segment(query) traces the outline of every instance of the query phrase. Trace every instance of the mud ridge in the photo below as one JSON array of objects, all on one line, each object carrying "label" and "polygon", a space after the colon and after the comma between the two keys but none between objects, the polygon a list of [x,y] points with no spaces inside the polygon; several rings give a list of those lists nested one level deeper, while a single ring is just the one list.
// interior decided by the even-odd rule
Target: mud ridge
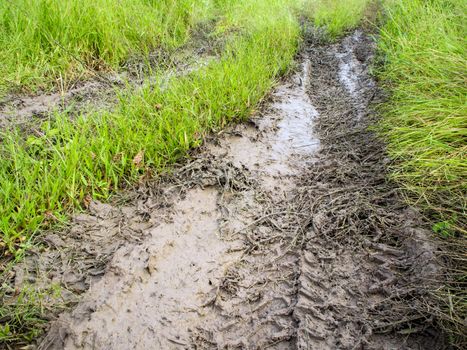
[{"label": "mud ridge", "polygon": [[143,183],[135,190],[122,193],[119,200],[109,205],[91,201],[88,213],[76,215],[68,232],[46,234],[41,250],[33,252],[16,270],[16,288],[35,280],[36,285],[57,283],[62,286],[61,298],[68,304],[68,310],[55,319],[46,335],[37,346],[41,349],[443,349],[443,339],[432,326],[432,320],[415,305],[425,302],[424,295],[443,272],[415,210],[407,207],[387,179],[384,146],[367,127],[374,121],[370,106],[380,94],[369,73],[374,45],[370,37],[359,30],[335,44],[318,45],[315,39],[306,42],[296,73],[279,84],[257,114],[247,123],[236,125],[209,139],[187,164],[158,179]]}]

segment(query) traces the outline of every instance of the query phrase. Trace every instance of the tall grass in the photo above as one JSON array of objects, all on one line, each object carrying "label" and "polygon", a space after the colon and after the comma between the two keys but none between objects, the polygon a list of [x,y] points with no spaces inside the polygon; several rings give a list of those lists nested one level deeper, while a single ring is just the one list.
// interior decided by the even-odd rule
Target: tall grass
[{"label": "tall grass", "polygon": [[439,223],[434,228],[446,234],[457,231],[467,233],[466,206],[467,172],[467,96],[466,77],[467,61],[465,41],[467,30],[466,23],[467,3],[460,0],[434,0],[430,1],[416,0],[393,0],[387,2],[385,7],[387,14],[385,24],[381,31],[379,42],[379,51],[384,59],[383,68],[378,72],[391,94],[390,100],[384,107],[385,119],[383,123],[384,132],[389,142],[389,154],[398,162],[393,169],[393,177],[406,189],[409,196],[415,203],[428,209],[437,215]]},{"label": "tall grass", "polygon": [[390,93],[390,100],[382,107],[383,117],[381,128],[388,141],[388,150],[395,163],[392,169],[392,176],[403,188],[410,202],[422,208],[434,220],[433,230],[446,237],[440,245],[447,269],[444,274],[444,284],[432,293],[435,299],[427,303],[427,313],[433,315],[449,336],[451,343],[459,348],[465,348],[467,337],[465,322],[467,315],[467,298],[465,283],[467,274],[465,257],[467,232],[467,85],[467,55],[465,41],[467,30],[466,24],[467,2],[460,0],[388,0],[385,4],[385,23],[382,27],[378,43],[380,56],[384,63],[377,73]]},{"label": "tall grass", "polygon": [[324,29],[331,39],[335,39],[346,31],[350,30],[358,26],[363,18],[368,5],[373,1],[371,0],[348,0],[344,1],[340,0],[305,0],[307,14],[312,20],[315,26],[319,27]]},{"label": "tall grass", "polygon": [[189,0],[47,0],[5,0],[0,3],[0,92],[15,89],[36,89],[49,87],[58,78],[67,81],[75,79],[92,69],[114,69],[133,53],[143,52],[160,47],[170,48],[185,41],[194,22],[202,18],[210,4],[210,0],[201,1]]}]

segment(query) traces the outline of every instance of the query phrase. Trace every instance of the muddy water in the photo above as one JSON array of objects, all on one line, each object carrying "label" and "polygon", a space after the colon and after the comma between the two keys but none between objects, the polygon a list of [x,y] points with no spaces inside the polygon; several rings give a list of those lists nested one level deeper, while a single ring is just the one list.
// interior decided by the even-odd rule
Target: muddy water
[{"label": "muddy water", "polygon": [[[363,94],[371,90],[376,88],[376,84],[369,74],[368,66],[364,63],[372,58],[372,53],[368,56],[365,52],[374,51],[374,43],[367,38],[361,30],[356,30],[353,34],[343,39],[342,44],[343,50],[335,49],[334,55],[338,60],[338,77],[341,84],[352,98],[351,102],[354,106],[358,113],[357,120],[359,120],[365,112],[368,107],[367,100]],[[366,51],[361,53],[357,48]]]},{"label": "muddy water", "polygon": [[[287,85],[282,85],[274,92],[273,97],[275,100],[271,107],[279,119],[277,121],[277,133],[272,133],[270,142],[272,146],[269,153],[270,158],[278,167],[283,166],[289,167],[289,174],[298,169],[295,167],[301,163],[296,161],[300,155],[308,156],[318,149],[319,145],[319,140],[313,135],[313,120],[318,114],[311,102],[307,92],[310,76],[310,61],[306,58],[301,67],[301,74],[295,76],[292,82]],[[267,120],[272,117],[267,117],[259,120],[260,125],[267,132],[267,125],[274,125],[275,120]],[[303,157],[305,162],[311,158]]]},{"label": "muddy water", "polygon": [[236,166],[245,167],[249,170],[267,177],[273,176],[290,175],[306,165],[312,158],[310,157],[319,147],[319,140],[313,135],[313,120],[317,115],[317,111],[311,103],[307,93],[310,63],[308,59],[304,59],[300,66],[300,72],[276,88],[271,97],[273,102],[268,105],[261,117],[251,120],[255,123],[256,129],[249,125],[239,125],[233,131],[229,131],[229,135],[223,138],[215,145],[210,145],[209,151],[217,155],[221,155],[232,161]]}]

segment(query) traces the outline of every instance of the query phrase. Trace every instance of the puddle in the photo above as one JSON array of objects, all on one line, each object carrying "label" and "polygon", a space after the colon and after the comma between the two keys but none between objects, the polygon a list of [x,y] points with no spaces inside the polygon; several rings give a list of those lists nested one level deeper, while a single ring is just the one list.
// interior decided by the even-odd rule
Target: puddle
[{"label": "puddle", "polygon": [[352,103],[358,112],[357,119],[359,121],[367,108],[365,94],[371,89],[376,87],[374,80],[369,76],[368,63],[374,55],[369,53],[374,45],[367,36],[364,36],[362,30],[356,30],[353,34],[343,39],[340,48],[335,48],[335,56],[338,60],[338,76],[341,84],[345,88],[352,99]]},{"label": "puddle", "polygon": [[344,39],[342,45],[344,49],[343,52],[337,52],[336,56],[339,60],[339,78],[342,84],[346,89],[350,95],[354,96],[359,90],[360,92],[359,86],[361,79],[360,73],[362,72],[361,64],[356,58],[354,54],[353,47],[356,43],[360,42],[362,33],[360,31],[356,31],[350,38],[350,43],[349,40]]},{"label": "puddle", "polygon": [[341,53],[336,55],[340,59],[339,70],[339,78],[343,85],[349,93],[350,95],[354,95],[357,90],[359,81],[356,79],[356,75],[355,68],[357,67],[355,59],[351,55],[351,53]]},{"label": "puddle", "polygon": [[272,106],[281,119],[277,126],[278,130],[276,134],[272,135],[271,143],[272,145],[272,157],[276,157],[276,161],[281,162],[288,162],[288,158],[302,154],[307,155],[316,151],[319,147],[319,140],[314,136],[313,129],[313,119],[317,117],[318,113],[312,104],[307,93],[309,81],[310,60],[306,60],[302,65],[301,74],[294,77],[295,81],[291,87],[283,86],[279,87],[273,95],[278,101]]},{"label": "puddle", "polygon": [[273,102],[261,116],[253,121],[258,129],[248,125],[239,125],[231,136],[227,137],[209,151],[215,154],[223,154],[237,166],[244,167],[251,171],[260,172],[265,183],[272,177],[293,175],[298,169],[302,169],[313,159],[312,154],[319,149],[319,139],[313,134],[313,120],[319,115],[312,104],[306,91],[309,83],[310,61],[306,59],[301,65],[299,71],[286,82],[277,87],[272,94]]}]

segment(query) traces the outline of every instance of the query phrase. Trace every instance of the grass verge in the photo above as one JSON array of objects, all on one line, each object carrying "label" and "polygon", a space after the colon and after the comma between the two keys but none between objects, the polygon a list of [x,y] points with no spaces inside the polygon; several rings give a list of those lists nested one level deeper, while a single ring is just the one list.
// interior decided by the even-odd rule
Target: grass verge
[{"label": "grass verge", "polygon": [[439,223],[434,228],[442,233],[448,234],[456,231],[465,234],[467,225],[466,215],[467,137],[467,89],[465,84],[467,64],[465,42],[467,31],[465,25],[466,3],[458,0],[416,1],[395,0],[386,6],[387,19],[381,31],[379,42],[379,50],[384,58],[384,64],[378,75],[385,83],[391,94],[391,99],[384,107],[385,119],[383,125],[385,134],[388,138],[390,155],[397,163],[393,170],[393,177],[401,183],[418,206],[422,206],[437,214]]},{"label": "grass verge", "polygon": [[377,73],[391,96],[382,109],[383,118],[380,129],[388,142],[388,151],[394,162],[392,169],[392,178],[400,184],[409,202],[425,211],[433,222],[433,230],[440,234],[445,260],[449,268],[444,285],[433,293],[438,302],[430,311],[445,327],[451,335],[453,343],[466,345],[465,321],[467,317],[467,307],[465,250],[467,246],[467,217],[466,213],[467,183],[467,104],[466,71],[467,63],[465,46],[467,3],[461,0],[387,0],[385,4],[385,20],[380,32],[378,44],[382,64]]},{"label": "grass verge", "polygon": [[[133,182],[148,169],[161,169],[185,155],[189,149],[200,144],[204,132],[225,126],[231,120],[245,118],[259,101],[271,88],[277,75],[284,72],[291,63],[297,47],[299,28],[297,22],[289,12],[283,12],[289,7],[273,2],[266,6],[264,1],[243,1],[230,9],[218,30],[218,35],[238,25],[239,33],[232,37],[220,60],[186,76],[172,81],[162,89],[147,87],[136,93],[130,91],[120,97],[120,103],[115,112],[100,112],[71,119],[65,113],[56,115],[40,125],[26,138],[20,131],[1,133],[0,158],[0,181],[2,185],[0,193],[0,231],[5,253],[18,254],[27,246],[29,238],[40,229],[48,227],[53,221],[61,221],[70,210],[82,204],[86,196],[102,199],[125,184]],[[269,13],[268,19],[255,18],[247,13],[253,5],[264,8],[254,10],[260,13]]]},{"label": "grass verge", "polygon": [[[121,95],[117,108],[111,112],[97,112],[72,119],[64,113],[54,115],[39,125],[26,136],[20,130],[0,132],[0,225],[2,262],[18,260],[33,243],[35,234],[64,221],[75,208],[83,208],[89,198],[106,199],[112,193],[148,174],[160,171],[186,155],[189,149],[198,146],[206,133],[223,127],[229,122],[246,118],[274,85],[276,77],[284,73],[292,63],[299,43],[299,24],[293,13],[294,1],[270,0],[254,0],[220,1],[216,4],[222,12],[214,33],[228,39],[220,59],[185,76],[173,79],[159,88],[148,85],[139,91],[129,91]],[[11,301],[17,301],[16,293],[2,290],[0,341],[9,344],[27,343],[38,334],[38,325],[47,312],[26,301],[25,308],[18,307]],[[34,293],[28,293],[23,300],[40,300]]]}]

